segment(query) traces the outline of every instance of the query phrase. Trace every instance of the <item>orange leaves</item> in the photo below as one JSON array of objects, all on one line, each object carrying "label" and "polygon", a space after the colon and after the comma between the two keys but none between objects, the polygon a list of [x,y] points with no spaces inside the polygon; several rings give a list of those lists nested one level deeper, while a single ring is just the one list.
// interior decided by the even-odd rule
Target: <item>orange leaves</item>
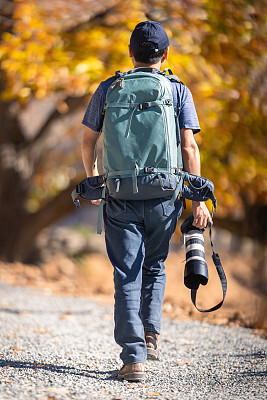
[{"label": "orange leaves", "polygon": [[[91,83],[101,80],[105,74],[109,75],[119,68],[112,65],[110,69],[105,67],[104,62],[107,63],[108,59],[113,63],[124,62],[125,56],[129,65],[127,50],[129,34],[125,25],[129,18],[120,10],[120,6],[111,13],[107,14],[102,21],[106,26],[99,25],[90,30],[90,24],[86,24],[76,31],[72,32],[60,32],[60,20],[55,28],[54,19],[51,26],[44,17],[44,10],[38,8],[35,3],[29,0],[18,4],[13,15],[15,21],[12,35],[6,32],[0,45],[0,54],[1,66],[6,75],[6,87],[2,95],[3,100],[10,100],[15,97],[22,102],[27,100],[33,95],[40,99],[46,97],[56,90],[63,90],[69,95],[82,96],[87,92]],[[139,1],[132,1],[131,21],[136,17]],[[59,11],[61,6],[55,2],[52,15],[58,14],[64,18],[63,9]],[[82,2],[76,2],[78,6],[82,7]],[[77,23],[81,22],[76,15]],[[123,58],[120,53],[124,53]],[[116,30],[113,26],[117,25]]]},{"label": "orange leaves", "polygon": [[[247,192],[254,202],[263,198],[266,191],[262,182],[266,172],[266,105],[264,87],[264,55],[266,47],[265,1],[252,6],[246,0],[239,1],[237,6],[230,0],[219,2],[204,0],[173,2],[165,0],[116,0],[100,4],[92,0],[54,1],[45,3],[46,9],[37,8],[35,1],[25,0],[17,3],[14,15],[13,33],[4,33],[0,48],[1,67],[5,74],[5,89],[1,95],[4,100],[16,99],[23,103],[34,97],[41,99],[47,98],[56,91],[61,91],[67,96],[81,96],[92,93],[100,81],[109,77],[118,69],[125,71],[132,67],[127,51],[131,32],[137,23],[148,18],[163,21],[171,42],[170,55],[166,67],[170,67],[192,91],[203,134],[198,135],[202,161],[202,174],[213,180],[219,203],[218,213],[223,209],[228,213],[241,205],[240,191]],[[61,114],[67,113],[69,107],[62,101],[58,101],[57,108]]]},{"label": "orange leaves", "polygon": [[[6,88],[2,95],[3,100],[8,100],[15,98],[21,101],[25,101],[33,94],[40,99],[44,98],[56,90],[65,90],[73,95],[83,95],[87,92],[88,83],[92,75],[98,79],[103,71],[103,64],[98,58],[97,54],[93,56],[87,49],[90,45],[90,38],[87,42],[87,48],[79,50],[81,46],[76,46],[75,40],[72,40],[73,48],[72,47],[68,35],[59,32],[50,26],[44,23],[41,12],[33,2],[24,2],[19,4],[14,15],[15,22],[14,27],[13,34],[7,33],[3,35],[3,39],[0,45],[0,59],[2,63],[1,67],[5,72],[7,80]],[[96,74],[95,71],[101,71]]]},{"label": "orange leaves", "polygon": [[0,378],[0,381],[6,383],[11,383],[13,382],[5,378]]},{"label": "orange leaves", "polygon": [[52,330],[41,328],[37,328],[33,330],[35,331],[33,332],[43,334],[50,333],[51,331]]},{"label": "orange leaves", "polygon": [[[0,45],[0,59],[7,78],[7,85],[2,96],[6,101],[15,98],[23,102],[33,95],[41,100],[56,90],[63,90],[70,95],[81,96],[89,91],[90,84],[98,81],[114,73],[118,68],[116,64],[121,63],[122,67],[130,67],[127,46],[130,34],[129,23],[132,27],[138,22],[138,18],[144,18],[140,0],[133,0],[126,6],[121,0],[114,9],[99,20],[100,24],[90,28],[90,22],[86,23],[76,30],[68,32],[61,31],[61,25],[67,13],[67,8],[63,10],[62,5],[55,1],[52,13],[54,19],[44,15],[46,11],[37,7],[34,1],[26,0],[17,5],[13,17],[15,22],[12,34],[7,33],[3,35],[3,39]],[[83,1],[75,1],[72,6],[76,13],[74,23],[79,24],[83,17],[75,9],[83,10]],[[92,9],[99,11],[97,6],[92,2]],[[122,11],[126,8],[131,10],[130,14]],[[57,13],[59,18],[58,23],[54,20]],[[88,2],[84,4],[88,6]]]},{"label": "orange leaves", "polygon": [[13,346],[15,347],[11,347],[11,350],[16,351],[24,351],[24,349],[17,346]]},{"label": "orange leaves", "polygon": [[189,361],[182,361],[178,360],[174,363],[178,366],[183,366],[189,364]]},{"label": "orange leaves", "polygon": [[69,321],[67,320],[72,320],[74,317],[72,313],[71,312],[67,312],[61,316],[60,319],[62,320]]},{"label": "orange leaves", "polygon": [[2,62],[2,68],[6,72],[7,82],[6,89],[3,94],[4,99],[7,100],[16,97],[22,101],[30,97],[31,93],[36,90],[37,97],[42,99],[50,89],[48,83],[54,79],[54,72],[46,63],[47,53],[58,41],[57,36],[46,27],[35,5],[31,2],[24,2],[18,5],[13,16],[15,20],[13,34],[5,34],[0,45],[0,58]]}]

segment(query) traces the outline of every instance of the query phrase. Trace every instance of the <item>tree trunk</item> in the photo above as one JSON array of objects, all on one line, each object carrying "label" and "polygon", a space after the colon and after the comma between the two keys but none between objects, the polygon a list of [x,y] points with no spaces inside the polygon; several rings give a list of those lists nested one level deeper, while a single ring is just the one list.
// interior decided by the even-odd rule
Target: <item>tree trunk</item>
[{"label": "tree trunk", "polygon": [[0,174],[1,187],[0,194],[0,219],[1,223],[0,236],[0,257],[6,261],[10,261],[16,259],[16,246],[19,242],[19,238],[21,235],[22,228],[25,224],[28,215],[24,207],[26,201],[27,191],[26,185],[21,180],[14,168],[5,168],[1,161]]},{"label": "tree trunk", "polygon": [[[0,259],[7,261],[13,261],[18,260],[27,262],[29,260],[34,249],[35,241],[38,234],[41,230],[65,215],[73,208],[73,204],[70,195],[75,183],[71,182],[70,186],[53,199],[43,206],[40,210],[35,213],[29,213],[26,206],[33,177],[43,156],[54,146],[54,135],[53,131],[49,129],[54,122],[60,119],[63,116],[56,110],[50,115],[34,138],[28,141],[24,136],[19,123],[17,114],[13,110],[17,107],[13,107],[13,103],[0,101],[0,218]],[[85,97],[70,97],[65,100],[70,114],[83,104]],[[3,71],[0,70],[0,93],[4,87],[4,80]]]},{"label": "tree trunk", "polygon": [[[28,142],[24,137],[17,119],[10,111],[12,104],[5,102],[0,102],[0,195],[0,259],[7,261],[28,261],[34,248],[36,238],[39,232],[44,228],[65,215],[72,209],[73,205],[70,195],[75,183],[71,182],[70,186],[35,213],[29,213],[26,206],[32,181],[32,178],[44,154],[48,151],[51,146],[50,137],[45,131],[44,127],[41,128],[38,135],[38,139]],[[53,122],[62,116],[56,111],[49,119],[49,124],[47,120],[44,126],[48,129]],[[83,99],[70,99],[69,103],[75,110]],[[1,88],[1,78],[0,80],[0,90]]]},{"label": "tree trunk", "polygon": [[0,192],[5,196],[0,197],[0,219],[1,223],[0,236],[0,259],[9,262],[18,261],[25,262],[29,262],[33,261],[31,257],[35,248],[35,243],[37,236],[42,229],[68,214],[74,208],[70,194],[74,186],[74,182],[66,189],[35,213],[30,213],[26,211],[24,206],[28,197],[28,193],[23,185],[16,179],[16,175],[11,170],[9,174],[4,174],[1,182],[1,186],[6,188]]},{"label": "tree trunk", "polygon": [[244,217],[241,221],[228,218],[220,218],[214,215],[214,225],[218,228],[220,228],[228,230],[232,233],[239,237],[247,237],[251,238],[260,243],[265,244],[267,243],[267,205],[257,203],[252,205],[245,203],[244,206],[245,213]]}]

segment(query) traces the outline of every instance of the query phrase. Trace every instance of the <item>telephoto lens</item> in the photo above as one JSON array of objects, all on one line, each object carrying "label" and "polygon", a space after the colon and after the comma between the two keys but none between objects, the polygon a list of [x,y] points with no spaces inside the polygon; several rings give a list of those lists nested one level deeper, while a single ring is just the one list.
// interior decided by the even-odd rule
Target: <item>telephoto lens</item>
[{"label": "telephoto lens", "polygon": [[186,261],[184,273],[184,283],[187,288],[197,290],[200,284],[206,285],[208,281],[208,270],[205,258],[204,240],[203,233],[204,230],[199,229],[192,225],[194,219],[193,214],[190,214],[188,218],[184,221],[181,227],[181,231],[183,235],[180,242],[185,245],[186,257]]}]

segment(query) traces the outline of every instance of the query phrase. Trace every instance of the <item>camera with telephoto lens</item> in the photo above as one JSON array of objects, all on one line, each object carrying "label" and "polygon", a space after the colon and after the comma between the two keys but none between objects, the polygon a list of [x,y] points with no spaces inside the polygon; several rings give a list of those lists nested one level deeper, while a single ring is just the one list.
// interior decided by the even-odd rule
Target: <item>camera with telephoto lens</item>
[{"label": "camera with telephoto lens", "polygon": [[188,218],[185,220],[181,226],[181,231],[183,235],[181,238],[181,244],[185,244],[186,257],[186,261],[184,273],[184,283],[187,288],[197,290],[200,284],[206,285],[208,281],[208,270],[207,265],[205,260],[204,239],[203,233],[205,229],[200,229],[192,225],[194,219],[193,214],[190,214]]}]

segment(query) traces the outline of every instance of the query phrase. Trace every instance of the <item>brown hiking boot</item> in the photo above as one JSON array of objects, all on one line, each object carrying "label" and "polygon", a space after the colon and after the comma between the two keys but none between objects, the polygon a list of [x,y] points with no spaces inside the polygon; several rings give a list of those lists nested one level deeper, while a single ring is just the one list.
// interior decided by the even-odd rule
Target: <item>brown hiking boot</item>
[{"label": "brown hiking boot", "polygon": [[150,360],[155,360],[159,361],[160,359],[160,352],[158,348],[158,334],[154,332],[146,331],[145,332],[145,338],[147,349],[147,359]]},{"label": "brown hiking boot", "polygon": [[123,379],[130,381],[140,381],[145,379],[145,364],[143,363],[132,363],[134,364],[125,365],[122,367],[118,373],[118,378]]}]

